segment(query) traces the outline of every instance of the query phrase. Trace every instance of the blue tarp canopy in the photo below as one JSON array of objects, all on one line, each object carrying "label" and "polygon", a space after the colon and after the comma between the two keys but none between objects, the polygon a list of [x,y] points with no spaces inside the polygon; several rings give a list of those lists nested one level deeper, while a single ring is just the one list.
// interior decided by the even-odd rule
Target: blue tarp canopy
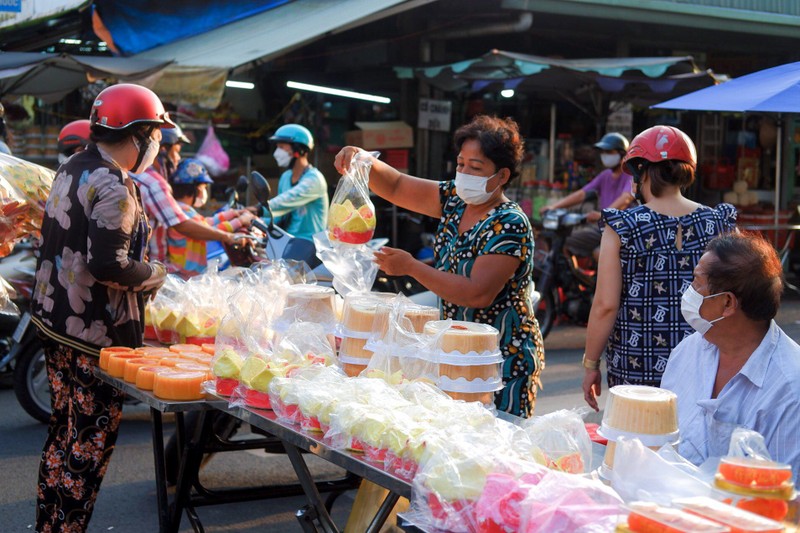
[{"label": "blue tarp canopy", "polygon": [[190,2],[155,0],[95,0],[94,5],[102,21],[113,37],[113,45],[121,55],[132,55],[176,41],[204,33],[229,23],[244,19],[290,2],[292,0],[241,0],[231,1],[209,0],[194,0]]}]

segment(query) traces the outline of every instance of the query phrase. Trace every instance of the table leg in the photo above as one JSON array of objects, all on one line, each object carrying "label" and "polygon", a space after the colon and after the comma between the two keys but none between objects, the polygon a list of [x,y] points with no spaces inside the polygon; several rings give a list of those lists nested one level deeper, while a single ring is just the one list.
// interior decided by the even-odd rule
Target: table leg
[{"label": "table leg", "polygon": [[191,502],[191,490],[197,479],[203,455],[203,445],[207,438],[207,432],[211,431],[210,418],[205,411],[201,411],[198,418],[194,433],[191,438],[187,438],[183,425],[184,421],[182,416],[178,417],[177,423],[178,429],[178,439],[181,444],[179,457],[180,461],[174,502],[171,508],[171,530],[177,532],[179,530],[184,508],[194,531],[203,532],[203,528]]},{"label": "table leg", "polygon": [[169,501],[168,502],[164,447],[163,430],[163,424],[161,412],[151,407],[150,414],[153,446],[155,473],[157,503],[159,524],[159,531],[163,533],[169,533],[170,522]]},{"label": "table leg", "polygon": [[380,531],[380,530],[385,523],[398,501],[400,496],[392,492],[389,492],[377,512],[367,529],[365,533],[371,533]]},{"label": "table leg", "polygon": [[326,508],[311,474],[300,452],[294,445],[284,442],[286,453],[290,460],[308,501],[310,505],[314,510],[317,518],[323,530],[327,533],[338,533],[338,530]]}]

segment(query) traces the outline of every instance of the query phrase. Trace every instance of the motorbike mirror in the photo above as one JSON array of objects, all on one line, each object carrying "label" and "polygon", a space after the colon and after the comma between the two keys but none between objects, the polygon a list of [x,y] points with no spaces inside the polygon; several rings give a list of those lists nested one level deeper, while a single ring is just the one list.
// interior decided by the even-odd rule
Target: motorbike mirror
[{"label": "motorbike mirror", "polygon": [[236,190],[239,195],[243,195],[246,194],[249,184],[247,177],[243,175],[240,175],[237,182],[236,186]]},{"label": "motorbike mirror", "polygon": [[265,177],[256,171],[251,171],[251,181],[255,198],[261,204],[267,206],[271,194],[271,188]]},{"label": "motorbike mirror", "polygon": [[236,189],[233,187],[226,187],[226,194],[227,200],[226,204],[229,208],[233,208],[238,202],[238,195]]}]

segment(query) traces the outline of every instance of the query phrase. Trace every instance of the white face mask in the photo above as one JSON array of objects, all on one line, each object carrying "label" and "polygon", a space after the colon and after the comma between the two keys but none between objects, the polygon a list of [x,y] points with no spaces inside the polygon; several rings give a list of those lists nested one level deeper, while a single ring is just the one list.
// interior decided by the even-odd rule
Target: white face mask
[{"label": "white face mask", "polygon": [[459,197],[467,204],[478,205],[486,203],[491,197],[497,189],[487,192],[486,187],[488,181],[496,175],[496,173],[488,177],[476,176],[460,172],[456,172],[455,180],[456,192]]},{"label": "white face mask", "polygon": [[283,149],[278,147],[273,153],[273,157],[274,157],[279,167],[283,168],[288,167],[291,161],[292,157],[290,153]]},{"label": "white face mask", "polygon": [[704,296],[699,293],[690,285],[682,295],[681,306],[681,312],[684,318],[690,326],[702,335],[704,335],[709,331],[713,324],[725,318],[724,316],[718,318],[714,320],[709,321],[700,316],[700,308],[705,299],[712,298],[726,293],[727,291],[714,294],[708,296]]},{"label": "white face mask", "polygon": [[611,154],[601,153],[601,159],[602,163],[605,168],[612,168],[616,167],[619,163],[621,159],[621,155],[618,153]]},{"label": "white face mask", "polygon": [[[149,137],[148,141],[148,145],[139,165],[134,169],[130,170],[135,174],[140,174],[142,173],[153,164],[158,154],[160,146],[159,142]],[[139,142],[135,137],[132,140],[135,147],[141,152],[141,147]]]},{"label": "white face mask", "polygon": [[198,190],[198,193],[195,199],[193,207],[199,208],[205,205],[208,201],[209,195],[207,187],[203,187]]}]

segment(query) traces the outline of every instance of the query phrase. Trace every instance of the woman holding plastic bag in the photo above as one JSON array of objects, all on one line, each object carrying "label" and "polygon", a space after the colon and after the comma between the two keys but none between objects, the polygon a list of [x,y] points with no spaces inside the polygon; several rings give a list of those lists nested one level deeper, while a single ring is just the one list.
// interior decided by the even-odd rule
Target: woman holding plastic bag
[{"label": "woman holding plastic bag", "polygon": [[52,399],[52,412],[38,473],[36,531],[85,531],[115,444],[121,418],[123,394],[94,376],[100,348],[113,345],[141,346],[144,323],[144,295],[158,289],[165,281],[166,269],[162,264],[144,261],[148,228],[138,191],[128,172],[141,172],[152,163],[159,150],[160,128],[173,126],[159,98],[147,88],[123,83],[101,91],[91,109],[91,145],[59,166],[45,209],[35,287],[31,305],[32,319],[42,335]]},{"label": "woman holding plastic bag", "polygon": [[336,157],[335,166],[343,174],[349,171],[354,158],[370,158],[369,189],[397,206],[440,219],[435,245],[435,266],[426,265],[403,250],[384,248],[375,254],[377,264],[389,275],[409,275],[442,298],[442,318],[489,324],[500,331],[500,346],[504,356],[503,373],[504,388],[495,394],[495,404],[499,410],[527,417],[533,413],[540,374],[545,365],[543,343],[532,305],[532,233],[528,219],[516,203],[509,201],[503,191],[518,174],[523,152],[523,142],[514,120],[481,115],[455,132],[454,143],[458,153],[456,179],[438,182],[403,174],[359,148],[350,146],[343,148]]}]

